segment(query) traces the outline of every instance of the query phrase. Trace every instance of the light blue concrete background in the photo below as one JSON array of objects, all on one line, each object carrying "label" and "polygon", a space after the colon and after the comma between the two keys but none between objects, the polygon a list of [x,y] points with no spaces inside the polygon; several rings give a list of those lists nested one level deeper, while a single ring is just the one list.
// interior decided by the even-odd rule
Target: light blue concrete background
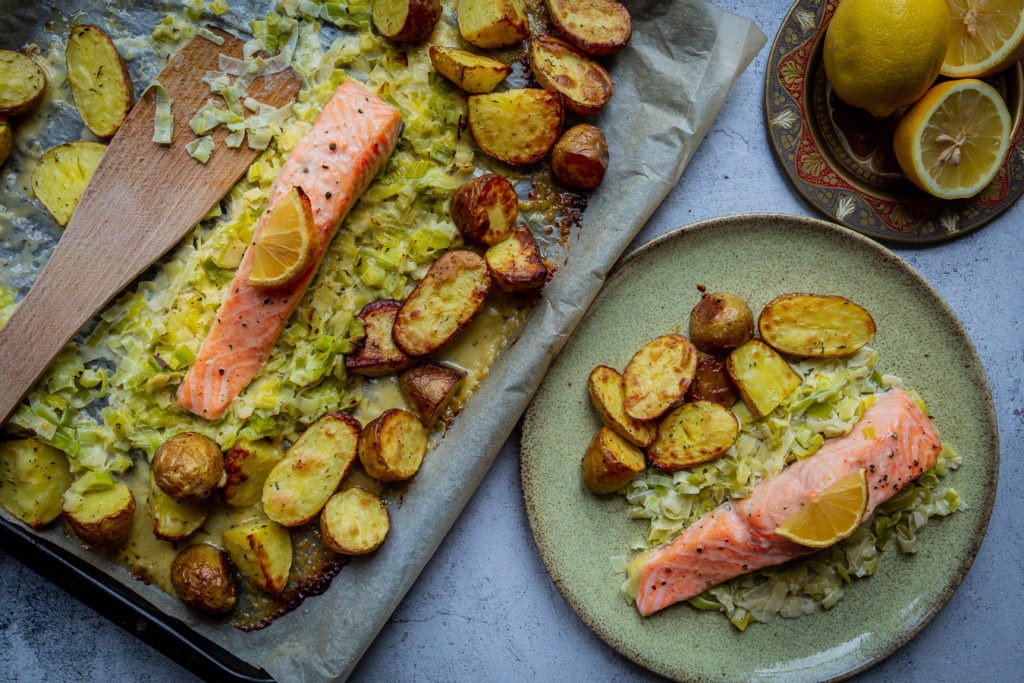
[{"label": "light blue concrete background", "polygon": [[[353,681],[658,680],[613,651],[589,631],[569,608],[545,572],[530,535],[520,492],[517,434],[508,443],[452,531],[357,668]],[[1024,670],[1024,504],[1024,389],[1024,256],[1021,243],[1024,203],[1020,203],[994,222],[964,238],[938,246],[894,249],[939,289],[968,329],[987,370],[999,416],[1001,468],[998,494],[988,533],[970,573],[941,613],[909,645],[856,679],[862,681],[1020,681]],[[0,552],[0,679],[20,681],[191,681],[195,677]],[[684,223],[731,213],[778,212],[817,216],[791,188],[773,158],[763,123],[763,87],[768,50],[767,44],[729,95],[718,118],[676,187],[637,239],[637,244]],[[721,7],[754,20],[771,40],[789,8],[782,0],[718,0]]]}]

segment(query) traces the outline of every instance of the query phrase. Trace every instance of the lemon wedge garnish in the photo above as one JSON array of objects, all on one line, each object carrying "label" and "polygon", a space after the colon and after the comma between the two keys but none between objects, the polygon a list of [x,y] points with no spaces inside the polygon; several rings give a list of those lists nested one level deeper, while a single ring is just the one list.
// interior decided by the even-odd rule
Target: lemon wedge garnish
[{"label": "lemon wedge garnish", "polygon": [[308,197],[299,187],[295,187],[269,209],[251,248],[254,250],[252,271],[247,282],[253,287],[266,288],[285,286],[296,281],[311,266],[319,249],[319,236]]},{"label": "lemon wedge garnish", "polygon": [[775,530],[775,534],[805,546],[819,548],[827,547],[852,535],[861,522],[867,505],[867,486],[865,470],[859,469],[842,477],[830,485],[809,501]]},{"label": "lemon wedge garnish", "polygon": [[1024,5],[1018,0],[989,0],[985,3],[974,0],[947,0],[950,17],[951,35],[941,73],[952,78],[981,77],[993,74],[1003,70],[1019,59],[1024,51]]}]

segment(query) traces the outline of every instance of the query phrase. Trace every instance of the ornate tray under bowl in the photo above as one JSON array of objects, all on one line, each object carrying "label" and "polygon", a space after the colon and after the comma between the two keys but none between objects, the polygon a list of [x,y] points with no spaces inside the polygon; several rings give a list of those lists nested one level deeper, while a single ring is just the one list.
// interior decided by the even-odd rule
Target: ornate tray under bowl
[{"label": "ornate tray under bowl", "polygon": [[922,243],[943,241],[977,229],[1006,209],[1024,192],[1024,128],[1020,125],[1024,103],[1024,73],[1020,64],[987,79],[1006,100],[1013,122],[1010,152],[992,183],[979,194],[966,200],[939,200],[919,190],[901,173],[890,145],[899,114],[881,120],[836,98],[825,77],[822,53],[825,32],[838,3],[798,0],[785,18],[771,48],[766,76],[765,99],[768,134],[778,158],[798,191],[817,209],[844,225],[872,237],[901,242]]}]

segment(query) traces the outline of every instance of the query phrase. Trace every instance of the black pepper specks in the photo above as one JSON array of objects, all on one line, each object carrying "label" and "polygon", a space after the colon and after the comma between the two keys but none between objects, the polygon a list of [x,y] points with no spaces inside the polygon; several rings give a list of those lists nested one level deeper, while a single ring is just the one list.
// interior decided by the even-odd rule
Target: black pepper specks
[{"label": "black pepper specks", "polygon": [[335,151],[337,148],[337,147],[336,143],[332,142],[329,144],[329,148],[331,151]]}]

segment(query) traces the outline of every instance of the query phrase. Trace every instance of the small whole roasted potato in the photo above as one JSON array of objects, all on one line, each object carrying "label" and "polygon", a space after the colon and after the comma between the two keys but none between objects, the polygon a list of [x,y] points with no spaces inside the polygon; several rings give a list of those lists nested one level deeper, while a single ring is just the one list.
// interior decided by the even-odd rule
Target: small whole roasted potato
[{"label": "small whole roasted potato", "polygon": [[685,399],[691,401],[710,401],[728,408],[732,407],[739,398],[726,369],[726,359],[721,356],[698,351],[696,370]]},{"label": "small whole roasted potato", "polygon": [[586,488],[592,492],[600,494],[614,492],[629,483],[637,473],[642,472],[646,465],[643,451],[604,424],[593,437],[583,458],[582,467],[582,480]]},{"label": "small whole roasted potato", "polygon": [[420,419],[411,412],[400,409],[390,409],[385,411],[366,425],[359,438],[358,455],[365,471],[377,480],[388,482],[410,479],[419,469],[427,449],[426,432]]},{"label": "small whole roasted potato", "polygon": [[108,472],[88,472],[77,479],[64,494],[62,509],[64,518],[75,533],[87,544],[105,548],[112,548],[122,545],[130,534],[136,505],[134,496],[128,486],[121,482],[115,482]]},{"label": "small whole roasted potato", "polygon": [[77,109],[87,127],[100,138],[110,138],[115,134],[128,115],[134,103],[134,89],[129,73],[115,45],[101,29],[93,25],[83,24],[72,28],[66,47],[65,54],[68,80]]},{"label": "small whole roasted potato", "polygon": [[647,447],[657,436],[657,427],[655,423],[633,418],[625,412],[623,404],[625,391],[623,377],[617,370],[600,364],[592,370],[588,378],[588,392],[592,403],[606,425],[614,430],[627,440],[639,447]]},{"label": "small whole roasted potato", "polygon": [[375,377],[399,373],[414,364],[416,361],[395,345],[393,338],[393,329],[396,318],[401,307],[401,303],[395,300],[385,299],[368,303],[356,316],[363,324],[365,333],[362,339],[358,341],[356,350],[345,357],[345,365],[347,370],[364,376]]},{"label": "small whole roasted potato", "polygon": [[268,519],[260,517],[241,522],[224,531],[222,537],[224,547],[240,574],[259,590],[272,595],[280,595],[287,583],[293,558],[293,548],[290,533],[286,528]]},{"label": "small whole roasted potato", "polygon": [[464,91],[470,94],[490,93],[511,72],[511,68],[502,62],[489,57],[451,47],[430,46],[429,55],[434,68]]},{"label": "small whole roasted potato", "polygon": [[405,371],[399,378],[399,386],[403,394],[412,403],[424,424],[428,427],[432,427],[450,402],[465,376],[464,371],[438,363],[425,363]]},{"label": "small whole roasted potato", "polygon": [[58,145],[42,155],[32,170],[31,177],[33,191],[36,197],[51,214],[62,228],[67,225],[92,176],[106,152],[106,145],[89,141],[76,141]]},{"label": "small whole roasted potato", "polygon": [[360,555],[369,553],[377,549],[383,542],[390,528],[390,518],[386,507],[378,495],[359,487],[351,487],[337,493],[328,502],[320,516],[321,537],[326,545],[336,552],[349,555]]},{"label": "small whole roasted potato", "polygon": [[799,357],[838,357],[852,354],[867,344],[874,338],[876,331],[875,321],[867,310],[842,296],[791,293],[779,296],[767,304],[762,310],[758,319],[758,329],[763,340],[779,352]]},{"label": "small whole roasted potato", "polygon": [[704,293],[696,306],[691,310],[689,322],[689,336],[698,349],[709,353],[729,352],[753,338],[753,316],[746,302],[739,296],[724,292]]},{"label": "small whole roasted potato", "polygon": [[429,37],[441,15],[441,0],[373,0],[372,17],[375,28],[384,37],[396,42],[419,42]]},{"label": "small whole roasted potato", "polygon": [[527,88],[470,96],[468,100],[470,130],[479,147],[487,154],[510,165],[524,165],[539,161],[552,149],[561,134],[564,114],[562,99],[558,93],[543,89]]},{"label": "small whole roasted potato", "polygon": [[0,111],[0,116],[15,116],[29,110],[39,102],[45,92],[46,82],[45,72],[29,57],[23,54],[7,50],[0,50]]},{"label": "small whole roasted potato", "polygon": [[485,253],[485,257],[491,277],[500,288],[507,292],[522,292],[537,289],[546,283],[548,275],[548,270],[532,232],[527,226],[519,225],[508,238],[490,247]]},{"label": "small whole roasted potato", "polygon": [[669,413],[659,422],[657,437],[646,452],[651,465],[666,471],[674,471],[709,461],[723,454],[736,440],[740,429],[736,416],[727,408],[709,401],[686,402]]},{"label": "small whole roasted potato", "polygon": [[599,186],[603,180],[610,161],[608,146],[604,132],[590,124],[577,124],[565,132],[555,145],[552,151],[551,167],[556,180],[565,186],[576,189],[592,190]]},{"label": "small whole roasted potato", "polygon": [[42,528],[61,515],[63,496],[72,482],[69,462],[64,452],[35,438],[25,438],[16,440],[0,441],[0,507],[32,528]]},{"label": "small whole roasted potato", "polygon": [[543,34],[532,38],[529,53],[531,69],[541,86],[561,94],[566,108],[575,113],[585,115],[597,113],[610,99],[614,91],[612,80],[607,71],[598,63],[568,43],[552,35]]},{"label": "small whole roasted potato", "polygon": [[223,483],[224,473],[224,455],[218,444],[210,438],[197,432],[182,432],[165,441],[154,454],[151,465],[155,484],[170,497],[179,502],[196,502],[206,499]]},{"label": "small whole roasted potato", "polygon": [[238,585],[227,556],[220,548],[206,543],[199,543],[187,547],[180,551],[173,561],[170,568],[172,585],[177,596],[188,606],[200,612],[215,616],[223,615],[231,610],[237,603]]},{"label": "small whole roasted potato", "polygon": [[233,507],[248,507],[259,502],[266,477],[277,462],[281,460],[284,454],[278,445],[268,440],[254,440],[241,439],[225,453],[225,481],[222,492],[225,503]]},{"label": "small whole roasted potato", "polygon": [[726,363],[727,371],[742,399],[756,417],[764,417],[777,407],[798,387],[802,384],[802,379],[774,349],[759,339],[752,339],[730,353]]},{"label": "small whole roasted potato", "polygon": [[597,56],[607,55],[623,48],[629,41],[632,31],[632,21],[628,10],[623,4],[614,0],[544,0],[552,22],[561,35],[586,53]]},{"label": "small whole roasted potato", "polygon": [[457,20],[460,34],[465,41],[481,48],[493,48],[509,46],[529,35],[529,20],[523,0],[459,0],[457,8]]},{"label": "small whole roasted potato", "polygon": [[453,221],[463,237],[468,241],[489,245],[497,244],[508,237],[515,227],[519,212],[518,196],[512,183],[505,177],[491,173],[474,178],[459,186],[452,195],[450,206]]},{"label": "small whole roasted potato", "polygon": [[639,420],[652,420],[658,418],[684,397],[696,371],[697,350],[689,339],[680,334],[668,334],[657,337],[634,354],[623,372],[624,386],[624,410],[629,416]]}]

